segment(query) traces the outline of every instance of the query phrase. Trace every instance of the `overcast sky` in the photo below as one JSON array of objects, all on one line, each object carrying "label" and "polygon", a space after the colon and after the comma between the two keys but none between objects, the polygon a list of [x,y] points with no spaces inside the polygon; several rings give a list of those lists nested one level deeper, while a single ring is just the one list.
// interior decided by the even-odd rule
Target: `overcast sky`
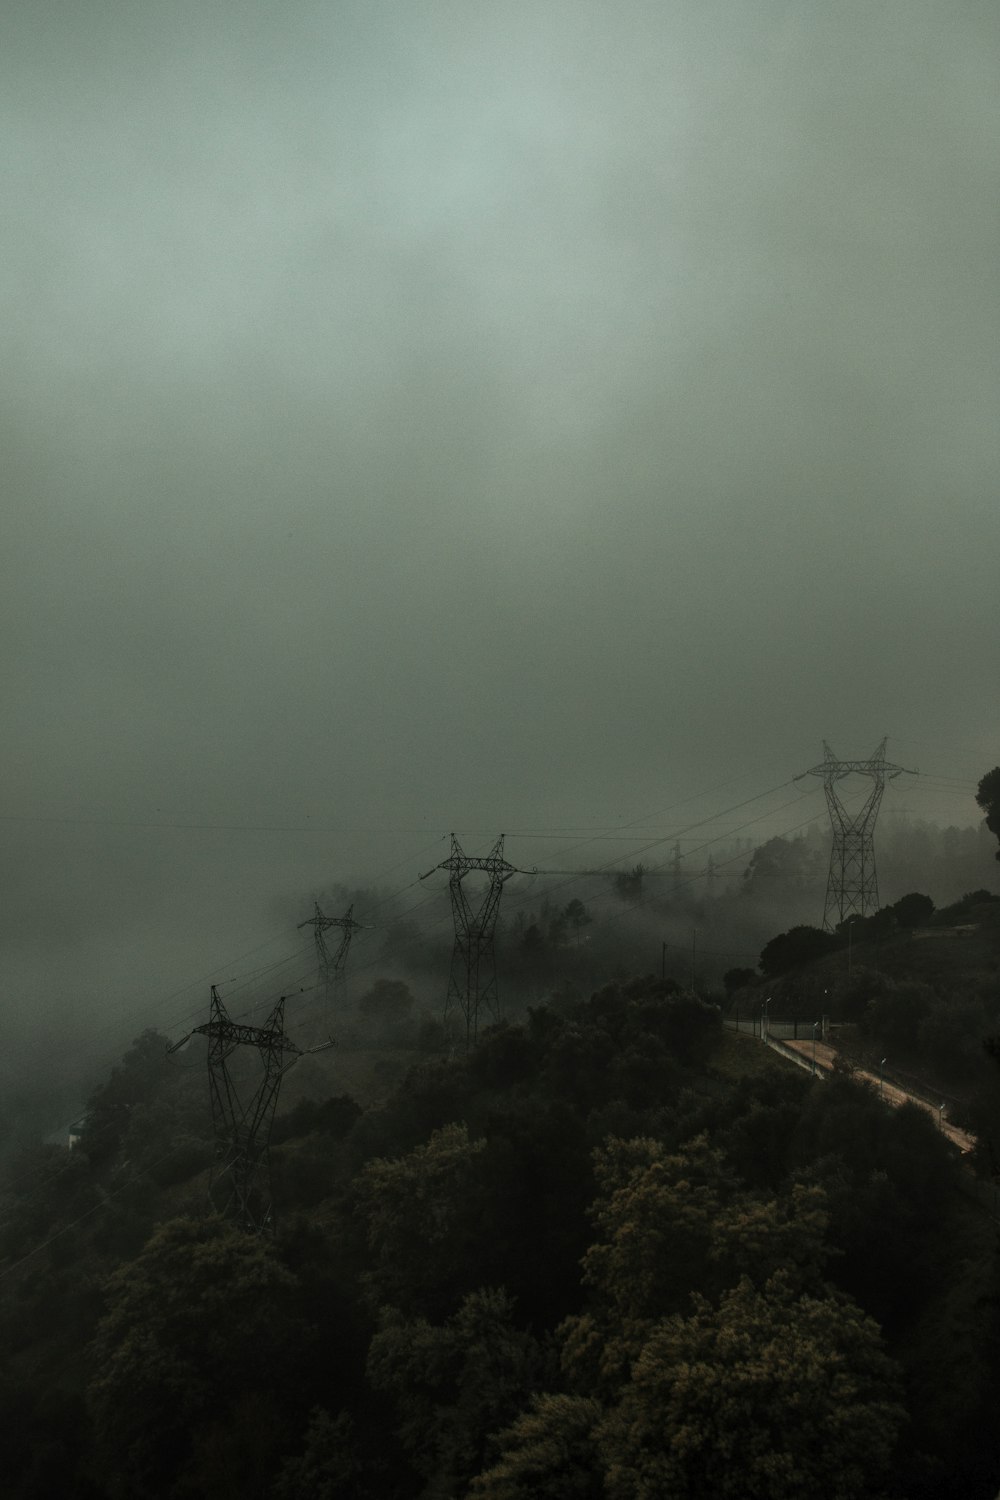
[{"label": "overcast sky", "polygon": [[[127,1016],[264,936],[274,904],[342,877],[412,879],[460,828],[474,850],[503,830],[635,827],[663,831],[772,787],[821,760],[824,737],[842,757],[867,755],[885,733],[892,759],[953,778],[955,787],[907,784],[913,814],[974,823],[969,787],[1000,758],[997,220],[999,12],[974,0],[772,0],[376,0],[5,2],[0,36],[4,327],[4,871],[0,971],[16,1013],[61,1018],[74,981],[81,1002]],[[540,839],[507,847],[521,863],[571,857]]]}]

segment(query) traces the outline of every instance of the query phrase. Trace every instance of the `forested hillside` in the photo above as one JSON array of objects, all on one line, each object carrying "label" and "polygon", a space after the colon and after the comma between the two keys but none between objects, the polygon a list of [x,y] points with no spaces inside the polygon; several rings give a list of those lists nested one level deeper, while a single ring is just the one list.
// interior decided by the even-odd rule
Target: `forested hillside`
[{"label": "forested hillside", "polygon": [[4,1187],[0,1463],[10,1497],[257,1496],[277,1500],[389,1497],[668,1496],[994,1496],[999,1472],[1000,1325],[995,1225],[962,1187],[967,1170],[920,1109],[889,1110],[845,1073],[819,1085],[753,1040],[723,1030],[719,1009],[648,977],[533,1009],[522,1023],[489,1030],[469,1056],[424,1061],[367,1108],[342,1095],[299,1100],[276,1119],[272,1157],[278,1219],[274,1237],[248,1236],[205,1212],[210,1147],[205,1076],[197,1056],[170,1067],[163,1038],[147,1032],[92,1097],[79,1147],[34,1147],[8,1162]]}]

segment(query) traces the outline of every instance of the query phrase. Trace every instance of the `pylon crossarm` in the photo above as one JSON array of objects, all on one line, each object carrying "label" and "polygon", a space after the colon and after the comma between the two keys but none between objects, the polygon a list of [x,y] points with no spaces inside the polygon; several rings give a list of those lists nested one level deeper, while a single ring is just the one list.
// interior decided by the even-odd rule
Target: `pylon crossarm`
[{"label": "pylon crossarm", "polygon": [[823,762],[796,776],[792,780],[797,781],[811,775],[819,776],[830,782],[839,781],[852,774],[869,775],[879,775],[887,779],[892,779],[901,774],[918,774],[915,770],[874,758],[869,760]]},{"label": "pylon crossarm", "polygon": [[475,870],[484,872],[493,876],[500,875],[505,878],[517,873],[523,873],[504,859],[468,857],[464,857],[463,862],[465,870]]},{"label": "pylon crossarm", "polygon": [[[298,924],[297,930],[307,926],[314,926],[318,961],[321,969],[335,976],[343,966],[354,933],[365,929],[365,925],[353,919],[353,902],[343,917],[327,917],[316,902],[314,916]],[[331,955],[324,938],[324,932],[331,929],[339,929],[342,935],[336,953]]]},{"label": "pylon crossarm", "polygon": [[508,862],[503,856],[504,835],[500,836],[487,856],[469,856],[465,854],[455,835],[452,833],[452,852],[448,857],[430,870],[419,876],[420,881],[425,879],[438,870],[448,870],[454,879],[461,880],[470,870],[481,871],[492,875],[502,874],[505,879],[516,873],[532,873],[522,871]]},{"label": "pylon crossarm", "polygon": [[195,1028],[189,1035],[202,1034],[214,1041],[219,1041],[225,1049],[227,1055],[239,1045],[248,1045],[260,1048],[269,1046],[277,1041],[284,1050],[299,1050],[288,1038],[268,1027],[261,1028],[229,1021],[222,1024],[211,1022]]},{"label": "pylon crossarm", "polygon": [[[337,1045],[335,1039],[331,1037],[327,1041],[302,1050],[299,1055],[305,1056],[318,1054],[329,1050]],[[287,1072],[295,1063],[299,1058],[293,1057],[283,1068],[283,1072]]]}]

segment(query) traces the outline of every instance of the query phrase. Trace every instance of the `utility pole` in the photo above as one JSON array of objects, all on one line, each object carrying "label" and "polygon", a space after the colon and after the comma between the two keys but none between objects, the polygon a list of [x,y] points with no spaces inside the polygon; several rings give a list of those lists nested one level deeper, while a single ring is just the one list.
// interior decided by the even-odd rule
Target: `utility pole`
[{"label": "utility pole", "polygon": [[[499,1022],[501,1014],[495,967],[494,939],[503,885],[516,873],[525,873],[505,860],[503,853],[504,835],[499,837],[487,855],[482,857],[467,856],[452,832],[450,857],[419,877],[422,881],[439,869],[449,870],[449,888],[455,931],[455,939],[444,1016],[446,1024],[454,1006],[458,1007],[465,1019],[467,1051],[477,1040],[480,1011],[484,1010],[494,1022]],[[461,883],[470,871],[481,871],[489,876],[489,886],[478,908],[474,910]]]},{"label": "utility pole", "polygon": [[[866,916],[878,909],[878,893],[873,840],[875,823],[886,782],[905,772],[906,768],[887,762],[885,758],[886,736],[868,760],[838,760],[827,742],[823,741],[824,761],[797,777],[796,781],[810,775],[821,776],[832,827],[833,838],[822,926],[829,932],[851,915]],[[837,792],[837,783],[852,774],[869,778],[873,784],[860,810],[851,815]]]},{"label": "utility pole", "polygon": [[[274,1232],[269,1163],[269,1139],[282,1076],[302,1051],[283,1032],[285,997],[280,997],[262,1028],[231,1020],[215,986],[211,987],[210,1020],[167,1050],[176,1052],[192,1034],[204,1034],[209,1040],[208,1063],[211,1105],[216,1145],[216,1164],[209,1190],[212,1205],[222,1217],[234,1220],[245,1232],[259,1234]],[[229,1058],[240,1045],[257,1050],[263,1073],[255,1088],[242,1098],[229,1066]]]},{"label": "utility pole", "polygon": [[[324,1022],[329,1033],[331,1002],[343,979],[348,953],[354,933],[363,929],[363,925],[353,920],[353,902],[343,917],[327,917],[316,902],[314,916],[298,924],[298,930],[306,926],[313,926],[317,954],[319,981],[322,989]],[[323,934],[330,929],[339,929],[341,933],[340,941],[335,953],[331,954]]]}]

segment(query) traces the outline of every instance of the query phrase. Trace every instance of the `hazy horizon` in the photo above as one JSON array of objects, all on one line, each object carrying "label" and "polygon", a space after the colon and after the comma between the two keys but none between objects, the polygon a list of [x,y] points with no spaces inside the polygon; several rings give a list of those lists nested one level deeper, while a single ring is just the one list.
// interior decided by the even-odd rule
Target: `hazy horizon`
[{"label": "hazy horizon", "polygon": [[475,853],[506,833],[508,858],[524,867],[652,857],[786,832],[826,818],[818,779],[792,780],[821,760],[824,738],[842,758],[868,756],[886,733],[890,760],[922,774],[893,781],[882,806],[942,825],[976,826],[975,783],[1000,760],[997,457],[996,92],[1000,15],[980,4],[791,5],[788,0],[471,7],[449,0],[247,8],[225,0],[160,8],[84,4],[3,8],[3,271],[9,356],[3,403],[7,528],[4,587],[8,772],[1,804],[6,868],[0,958],[9,1022],[29,1058],[173,1018],[186,992],[285,930],[287,905],[339,882],[402,889],[445,854],[451,830]]}]

